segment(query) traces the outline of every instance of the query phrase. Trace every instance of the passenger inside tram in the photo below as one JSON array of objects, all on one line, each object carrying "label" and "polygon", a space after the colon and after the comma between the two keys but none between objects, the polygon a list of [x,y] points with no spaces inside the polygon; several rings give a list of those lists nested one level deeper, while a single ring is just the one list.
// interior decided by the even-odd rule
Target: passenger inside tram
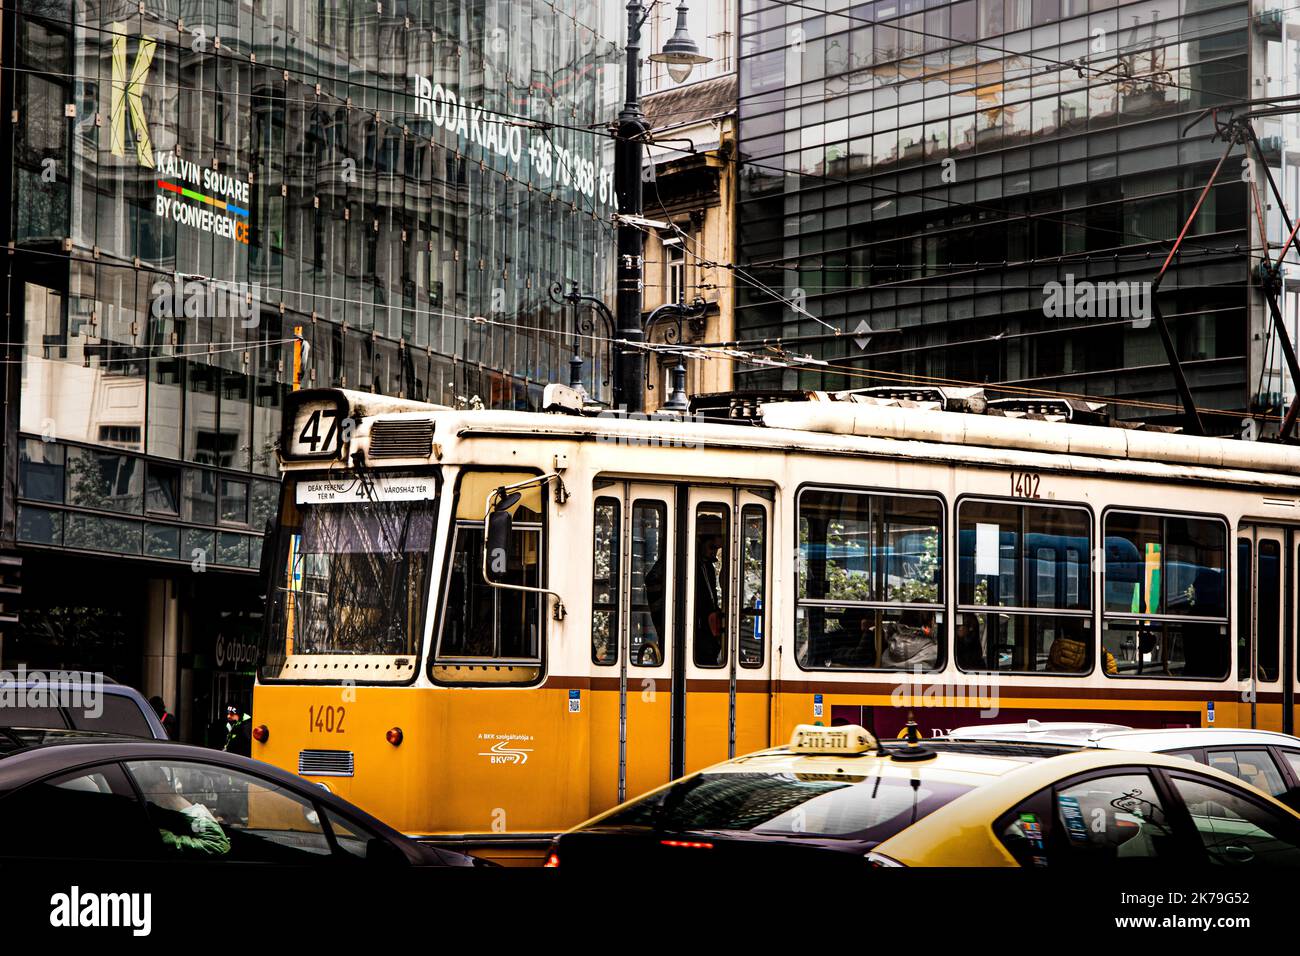
[{"label": "passenger inside tram", "polygon": [[955,650],[959,669],[967,671],[983,671],[989,669],[982,630],[979,616],[972,614],[958,614],[955,627]]},{"label": "passenger inside tram", "polygon": [[634,543],[632,562],[634,578],[638,574],[642,574],[642,589],[634,589],[630,640],[629,644],[632,661],[636,666],[659,666],[664,660],[662,636],[666,626],[666,558],[660,548],[660,538],[656,535],[646,535],[644,539]]},{"label": "passenger inside tram", "polygon": [[884,641],[880,664],[884,667],[909,669],[914,667],[933,668],[938,661],[938,644],[934,626],[935,622],[933,613],[906,607],[898,621],[883,621]]},{"label": "passenger inside tram", "polygon": [[725,597],[719,573],[719,565],[726,568],[722,530],[720,518],[702,516],[698,520],[696,538],[696,571],[695,575],[693,640],[695,664],[702,667],[715,667],[723,663],[725,627],[723,610]]}]

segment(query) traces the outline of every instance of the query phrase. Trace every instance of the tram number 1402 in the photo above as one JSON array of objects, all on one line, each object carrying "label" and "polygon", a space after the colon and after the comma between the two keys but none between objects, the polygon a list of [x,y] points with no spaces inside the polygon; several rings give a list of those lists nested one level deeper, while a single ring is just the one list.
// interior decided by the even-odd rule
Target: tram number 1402
[{"label": "tram number 1402", "polygon": [[1010,476],[1012,491],[1012,496],[1021,498],[1034,499],[1040,499],[1040,474],[1032,472],[1011,472]]},{"label": "tram number 1402", "polygon": [[332,706],[326,705],[321,707],[309,706],[309,730],[314,732],[335,733],[344,733],[345,708],[341,706]]}]

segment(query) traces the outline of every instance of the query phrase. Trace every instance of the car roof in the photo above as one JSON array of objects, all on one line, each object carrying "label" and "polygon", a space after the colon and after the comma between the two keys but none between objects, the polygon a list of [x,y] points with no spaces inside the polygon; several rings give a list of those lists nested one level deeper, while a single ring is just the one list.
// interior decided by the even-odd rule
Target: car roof
[{"label": "car roof", "polygon": [[[135,703],[155,739],[168,739],[166,731],[159,717],[142,692],[131,686],[118,683],[104,676],[102,683],[93,680],[94,675],[81,672],[50,672],[49,677],[58,679],[35,678],[30,676],[22,682],[10,681],[0,681],[0,687],[9,688],[19,687],[48,689],[55,688],[65,691],[92,691],[97,694],[130,699]],[[3,714],[10,713],[18,715],[15,719],[21,719],[22,707],[0,708],[0,726],[19,727],[17,723],[8,723]],[[58,704],[58,710],[72,709]]]},{"label": "car roof", "polygon": [[9,680],[0,680],[0,687],[9,688],[17,687],[28,688],[49,688],[53,687],[70,689],[70,691],[86,691],[90,689],[109,697],[130,697],[148,704],[145,696],[134,688],[124,684],[111,683],[107,680],[103,683],[97,683],[92,680],[37,680],[27,679],[20,683]]},{"label": "car roof", "polygon": [[1216,780],[1233,788],[1249,791],[1281,813],[1300,820],[1300,814],[1236,777],[1215,768],[1165,753],[1128,751],[1105,748],[1090,748],[1067,752],[1051,758],[1027,763],[1017,770],[1004,776],[990,786],[979,788],[941,807],[880,845],[877,850],[885,855],[905,859],[915,856],[925,856],[929,866],[961,865],[961,841],[940,838],[969,827],[976,820],[980,828],[991,827],[993,822],[1034,794],[1066,778],[1096,770],[1158,767]]},{"label": "car roof", "polygon": [[[20,669],[16,672],[10,672],[0,684],[22,683],[25,687],[34,684],[103,684],[109,686],[125,687],[109,675],[97,672],[61,669]],[[24,680],[18,681],[12,680],[15,674],[20,677],[26,675]]]},{"label": "car roof", "polygon": [[935,750],[934,758],[923,761],[897,761],[891,757],[902,749],[891,747],[884,757],[874,751],[858,754],[804,754],[793,752],[788,747],[778,747],[729,760],[704,769],[701,774],[760,773],[810,775],[826,774],[911,779],[919,773],[923,778],[977,788],[1043,756],[1037,753],[996,754],[951,750]]},{"label": "car roof", "polygon": [[0,740],[8,741],[13,745],[0,753],[0,757],[35,747],[48,746],[59,746],[80,743],[102,742],[107,740],[127,742],[143,739],[132,735],[73,728],[30,727],[9,725],[0,727]]},{"label": "car roof", "polygon": [[945,739],[968,741],[989,741],[1052,744],[1066,746],[1156,752],[1202,747],[1265,745],[1300,747],[1300,738],[1277,732],[1246,728],[1134,728],[1124,725],[1082,722],[1030,722],[1013,724],[974,725],[955,729]]},{"label": "car roof", "polygon": [[1247,745],[1267,745],[1300,747],[1300,738],[1277,732],[1246,728],[1165,728],[1161,729],[1134,729],[1103,734],[1096,739],[1096,746],[1103,748],[1154,752],[1197,747],[1213,747]]}]

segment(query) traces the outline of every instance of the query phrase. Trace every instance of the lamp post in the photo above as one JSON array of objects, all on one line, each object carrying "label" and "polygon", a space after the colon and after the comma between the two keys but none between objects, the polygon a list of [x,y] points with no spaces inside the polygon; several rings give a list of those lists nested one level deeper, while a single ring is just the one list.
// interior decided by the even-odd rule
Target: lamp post
[{"label": "lamp post", "polygon": [[[549,289],[552,300],[558,303],[568,303],[574,307],[574,327],[580,334],[594,331],[594,322],[578,316],[578,306],[589,305],[603,323],[610,349],[606,369],[615,364],[620,356],[616,350],[614,316],[598,297],[582,294],[575,287],[566,292],[562,283],[554,282]],[[698,319],[707,313],[710,304],[697,295],[692,302],[665,303],[652,311],[643,324],[638,320],[636,331],[641,341],[650,329],[665,317],[676,317],[676,327],[665,330],[665,341],[672,345],[682,342],[682,321]],[[614,407],[626,406],[628,411],[644,411],[641,380],[620,381],[616,375],[614,381]],[[663,407],[671,411],[685,411],[687,406],[684,390],[685,370],[680,353],[673,374],[672,392]],[[583,389],[581,378],[583,362],[576,342],[574,352],[569,361],[569,385],[576,390]],[[644,363],[639,374],[644,376]]]},{"label": "lamp post", "polygon": [[[614,164],[614,185],[617,201],[616,325],[618,337],[628,343],[616,358],[614,373],[615,406],[625,405],[630,413],[643,411],[641,382],[644,378],[645,356],[640,346],[644,338],[641,316],[642,307],[644,236],[640,222],[643,210],[642,177],[643,142],[649,130],[639,100],[639,57],[641,29],[651,10],[640,0],[627,0],[628,23],[625,103],[617,119]],[[696,64],[709,62],[689,36],[686,25],[687,8],[684,0],[677,8],[677,28],[660,53],[651,55],[650,60],[667,64],[670,75],[676,82],[683,82]]]}]

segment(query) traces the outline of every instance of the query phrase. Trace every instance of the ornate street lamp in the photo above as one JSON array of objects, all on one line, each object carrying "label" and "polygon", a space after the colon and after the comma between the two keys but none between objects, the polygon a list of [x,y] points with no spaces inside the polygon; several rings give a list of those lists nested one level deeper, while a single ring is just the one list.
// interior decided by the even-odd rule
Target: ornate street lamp
[{"label": "ornate street lamp", "polygon": [[[630,412],[643,411],[641,383],[645,373],[645,357],[640,345],[645,339],[642,324],[644,235],[641,224],[643,209],[642,182],[643,144],[649,131],[639,100],[639,57],[641,29],[650,11],[641,0],[627,2],[628,24],[625,104],[617,119],[614,166],[614,184],[617,202],[616,321],[618,337],[630,343],[617,357],[614,372],[614,405],[625,405]],[[653,61],[666,63],[673,79],[682,82],[697,63],[709,62],[710,58],[701,54],[686,28],[687,5],[683,1],[678,8],[677,29],[660,53],[650,56]]]},{"label": "ornate street lamp", "polygon": [[710,63],[711,58],[701,53],[697,44],[689,35],[686,21],[688,12],[686,4],[682,2],[677,9],[677,22],[674,34],[666,43],[662,51],[649,57],[651,61],[666,64],[669,75],[677,83],[683,83],[688,79],[695,65]]}]

